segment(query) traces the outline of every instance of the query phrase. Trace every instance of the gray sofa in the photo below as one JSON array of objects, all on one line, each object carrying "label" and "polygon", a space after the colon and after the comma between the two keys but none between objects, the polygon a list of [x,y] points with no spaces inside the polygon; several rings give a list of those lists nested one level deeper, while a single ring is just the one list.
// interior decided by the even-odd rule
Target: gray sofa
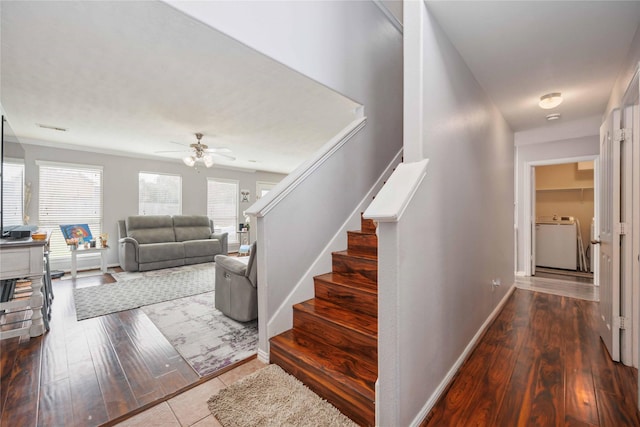
[{"label": "gray sofa", "polygon": [[131,216],[124,220],[118,221],[119,235],[118,246],[120,267],[126,271],[144,271],[214,261],[214,257],[219,254],[228,254],[228,233],[214,233],[213,228],[213,223],[207,216],[159,215],[145,215],[143,216]]},{"label": "gray sofa", "polygon": [[241,322],[251,321],[258,317],[257,282],[256,241],[251,246],[248,262],[245,262],[246,258],[231,257],[220,255],[215,256],[216,268],[215,291],[215,307],[228,317]]}]

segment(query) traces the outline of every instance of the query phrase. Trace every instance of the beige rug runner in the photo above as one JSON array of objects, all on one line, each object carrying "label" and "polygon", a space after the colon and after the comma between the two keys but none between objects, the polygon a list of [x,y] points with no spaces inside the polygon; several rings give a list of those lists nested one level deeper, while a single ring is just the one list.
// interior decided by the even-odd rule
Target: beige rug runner
[{"label": "beige rug runner", "polygon": [[209,399],[208,404],[212,413],[224,427],[247,427],[260,426],[271,427],[292,426],[319,427],[323,426],[340,427],[358,427],[355,423],[345,416],[334,407],[314,393],[294,377],[288,374],[278,366],[272,364],[231,385]]}]

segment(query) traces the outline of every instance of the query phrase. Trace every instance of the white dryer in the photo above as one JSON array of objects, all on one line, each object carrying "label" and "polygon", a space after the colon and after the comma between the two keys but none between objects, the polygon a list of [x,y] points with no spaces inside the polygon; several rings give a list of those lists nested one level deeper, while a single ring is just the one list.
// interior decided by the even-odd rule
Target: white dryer
[{"label": "white dryer", "polygon": [[544,220],[536,222],[536,266],[573,270],[578,270],[577,245],[577,229],[575,221],[570,217],[561,217],[561,219]]}]

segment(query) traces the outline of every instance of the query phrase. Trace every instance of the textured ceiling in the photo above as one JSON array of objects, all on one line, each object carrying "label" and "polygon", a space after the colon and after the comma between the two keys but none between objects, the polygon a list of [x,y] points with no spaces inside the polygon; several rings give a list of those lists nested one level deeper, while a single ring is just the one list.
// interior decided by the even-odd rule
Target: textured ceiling
[{"label": "textured ceiling", "polygon": [[[172,142],[194,143],[196,131],[205,134],[202,142],[212,147],[229,147],[238,160],[232,161],[216,157],[216,163],[227,166],[289,173],[355,118],[358,104],[299,74],[160,2],[141,1],[73,2],[1,1],[0,102],[16,135],[22,142],[45,141],[50,145],[146,156],[182,157],[186,153],[160,154],[156,151],[182,149]],[[68,128],[67,132],[39,128],[37,124]]]},{"label": "textured ceiling", "polygon": [[[640,21],[640,1],[427,1],[427,6],[465,61],[478,81],[496,104],[514,131],[554,125],[544,119],[548,113],[561,113],[563,122],[603,114],[615,81],[622,68],[632,40]],[[555,110],[542,110],[537,105],[540,96],[550,92],[562,92],[565,101]]]}]

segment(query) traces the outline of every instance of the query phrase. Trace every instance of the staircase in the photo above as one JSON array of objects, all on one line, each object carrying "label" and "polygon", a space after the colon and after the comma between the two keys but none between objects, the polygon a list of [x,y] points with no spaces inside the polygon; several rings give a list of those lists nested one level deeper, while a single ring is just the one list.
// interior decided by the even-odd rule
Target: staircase
[{"label": "staircase", "polygon": [[348,231],[348,250],[332,253],[333,272],[314,277],[315,298],[293,306],[293,329],[274,337],[270,341],[270,361],[296,377],[319,395],[331,403],[351,419],[361,425],[375,425],[375,383],[377,376],[377,240],[374,221],[361,219],[361,231]]}]

